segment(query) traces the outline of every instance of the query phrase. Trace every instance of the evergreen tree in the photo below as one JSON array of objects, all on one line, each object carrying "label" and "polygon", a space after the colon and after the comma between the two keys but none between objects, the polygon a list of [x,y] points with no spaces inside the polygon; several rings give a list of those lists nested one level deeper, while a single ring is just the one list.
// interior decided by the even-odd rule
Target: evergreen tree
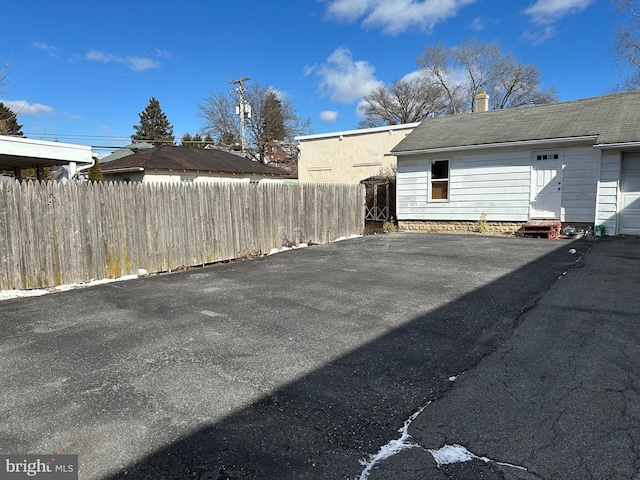
[{"label": "evergreen tree", "polygon": [[192,137],[187,131],[182,137],[181,142],[181,146],[186,147],[191,147]]},{"label": "evergreen tree", "polygon": [[96,158],[95,163],[92,167],[89,168],[88,173],[88,181],[91,182],[103,182],[103,175],[101,167],[98,160]]},{"label": "evergreen tree", "polygon": [[265,97],[262,116],[264,121],[264,126],[263,135],[267,141],[278,140],[283,141],[286,134],[282,104],[274,91],[269,91]]},{"label": "evergreen tree", "polygon": [[214,142],[210,135],[206,135],[204,138],[198,133],[192,136],[188,133],[185,133],[182,138],[181,142],[181,146],[192,148],[203,149],[209,144],[213,145]]},{"label": "evergreen tree", "polygon": [[[239,143],[236,138],[234,134],[228,131],[224,131],[220,136],[220,139],[218,143],[220,146],[231,147],[238,143]],[[209,134],[207,137],[210,138]]]},{"label": "evergreen tree", "polygon": [[133,140],[141,140],[156,144],[165,144],[174,145],[174,139],[173,128],[160,106],[159,102],[156,98],[152,97],[144,111],[139,114],[140,120],[140,124],[133,127],[136,133],[130,137]]},{"label": "evergreen tree", "polygon": [[0,135],[17,136],[23,136],[21,129],[22,125],[18,124],[16,114],[8,107],[4,105],[4,103],[0,102]]}]

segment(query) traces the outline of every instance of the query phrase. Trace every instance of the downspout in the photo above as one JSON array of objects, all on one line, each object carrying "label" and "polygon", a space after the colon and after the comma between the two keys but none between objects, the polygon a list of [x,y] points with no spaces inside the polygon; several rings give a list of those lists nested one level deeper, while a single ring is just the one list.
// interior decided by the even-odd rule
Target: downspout
[{"label": "downspout", "polygon": [[77,179],[77,175],[82,171],[87,170],[95,166],[97,157],[98,157],[97,153],[92,152],[91,163],[87,163],[77,167],[77,162],[70,162],[69,167],[69,179]]}]

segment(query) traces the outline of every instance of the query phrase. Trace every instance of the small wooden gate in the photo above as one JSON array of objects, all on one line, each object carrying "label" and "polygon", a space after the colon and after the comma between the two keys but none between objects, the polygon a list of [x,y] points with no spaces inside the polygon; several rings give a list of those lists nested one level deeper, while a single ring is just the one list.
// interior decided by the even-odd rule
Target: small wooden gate
[{"label": "small wooden gate", "polygon": [[360,181],[366,188],[366,197],[365,220],[377,222],[393,221],[395,217],[395,179],[373,177]]}]

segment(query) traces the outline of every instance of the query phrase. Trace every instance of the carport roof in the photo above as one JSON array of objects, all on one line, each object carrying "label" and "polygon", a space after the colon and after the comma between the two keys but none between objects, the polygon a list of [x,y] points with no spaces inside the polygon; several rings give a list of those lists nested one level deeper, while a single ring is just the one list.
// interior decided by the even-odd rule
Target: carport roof
[{"label": "carport roof", "polygon": [[640,92],[625,92],[610,95],[539,106],[513,108],[483,112],[479,112],[425,119],[417,128],[392,149],[391,153],[400,156],[433,150],[463,148],[558,139],[584,139],[592,136],[594,145],[622,144],[640,141]]},{"label": "carport roof", "polygon": [[63,165],[67,165],[72,162],[87,163],[92,163],[92,150],[90,146],[63,143],[37,140],[27,138],[7,136],[0,135],[0,169],[29,168],[35,165],[44,166]]}]

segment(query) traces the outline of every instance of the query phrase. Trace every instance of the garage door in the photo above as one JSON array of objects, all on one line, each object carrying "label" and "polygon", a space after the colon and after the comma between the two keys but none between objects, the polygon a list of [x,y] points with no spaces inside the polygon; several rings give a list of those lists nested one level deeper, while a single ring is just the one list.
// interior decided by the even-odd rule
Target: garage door
[{"label": "garage door", "polygon": [[623,158],[622,166],[621,185],[621,207],[619,213],[619,234],[640,235],[640,154],[626,154]]}]

